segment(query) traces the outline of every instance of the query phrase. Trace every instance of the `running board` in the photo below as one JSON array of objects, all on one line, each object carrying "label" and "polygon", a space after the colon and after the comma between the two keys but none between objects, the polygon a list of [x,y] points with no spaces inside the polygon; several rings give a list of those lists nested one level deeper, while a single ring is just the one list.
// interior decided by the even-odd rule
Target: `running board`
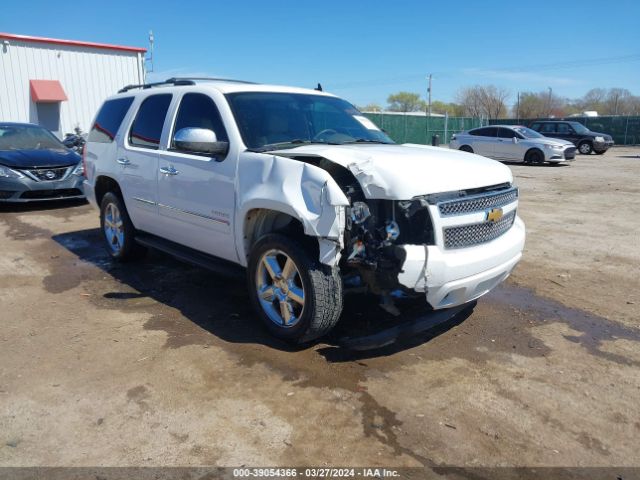
[{"label": "running board", "polygon": [[241,278],[245,278],[245,271],[244,267],[233,263],[170,241],[145,232],[137,232],[135,238],[136,242],[143,246],[159,250],[172,256],[184,262],[192,264],[222,275],[230,277]]}]

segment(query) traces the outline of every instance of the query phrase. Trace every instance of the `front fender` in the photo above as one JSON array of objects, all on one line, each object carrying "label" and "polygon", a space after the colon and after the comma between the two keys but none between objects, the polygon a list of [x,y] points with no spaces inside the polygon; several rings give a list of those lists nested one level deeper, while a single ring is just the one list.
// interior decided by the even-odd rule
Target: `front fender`
[{"label": "front fender", "polygon": [[[288,158],[256,153],[248,153],[240,158],[238,169],[238,192],[235,227],[236,238],[243,239],[245,235],[244,228],[244,220],[250,211],[256,209],[264,209],[282,212],[299,220],[302,224],[306,235],[318,237],[320,244],[321,262],[332,265],[336,263],[336,257],[342,247],[342,241],[345,225],[344,208],[350,204],[345,195],[328,172],[311,164]],[[243,241],[236,242],[239,259],[245,264],[248,253]],[[327,252],[326,241],[334,245],[334,256]]]}]

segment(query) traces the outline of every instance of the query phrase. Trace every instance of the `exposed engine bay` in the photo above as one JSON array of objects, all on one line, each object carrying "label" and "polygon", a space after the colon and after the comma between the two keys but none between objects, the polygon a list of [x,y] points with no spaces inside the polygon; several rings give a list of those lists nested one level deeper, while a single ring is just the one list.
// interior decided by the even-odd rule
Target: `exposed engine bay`
[{"label": "exposed engine bay", "polygon": [[[434,231],[426,199],[422,198],[405,201],[366,199],[357,179],[348,169],[321,157],[293,157],[294,159],[312,164],[329,172],[349,201],[350,206],[346,209],[345,248],[339,264],[344,278],[346,287],[365,288],[375,294],[383,296],[383,303],[390,300],[388,295],[402,287],[398,282],[398,275],[404,262],[405,251],[397,246],[409,244],[420,245],[432,245],[434,241]],[[406,294],[417,295],[412,290]]]}]

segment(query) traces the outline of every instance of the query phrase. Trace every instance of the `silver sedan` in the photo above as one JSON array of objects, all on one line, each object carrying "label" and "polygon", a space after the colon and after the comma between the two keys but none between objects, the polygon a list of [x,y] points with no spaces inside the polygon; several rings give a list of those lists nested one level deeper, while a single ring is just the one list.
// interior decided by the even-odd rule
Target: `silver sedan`
[{"label": "silver sedan", "polygon": [[454,135],[449,145],[451,149],[457,149],[503,161],[507,161],[531,163],[558,163],[571,161],[575,158],[576,150],[575,145],[564,140],[548,138],[524,126],[510,125],[482,127],[474,129]]}]

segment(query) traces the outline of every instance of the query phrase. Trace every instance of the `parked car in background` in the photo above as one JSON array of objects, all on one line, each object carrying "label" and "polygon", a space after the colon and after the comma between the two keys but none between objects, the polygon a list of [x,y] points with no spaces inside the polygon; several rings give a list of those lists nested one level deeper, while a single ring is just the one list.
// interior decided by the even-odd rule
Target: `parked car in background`
[{"label": "parked car in background", "polygon": [[345,288],[355,284],[378,296],[381,307],[392,312],[395,292],[424,299],[424,311],[463,308],[504,281],[521,258],[526,228],[517,215],[518,195],[510,169],[489,159],[434,147],[398,145],[347,101],[321,91],[211,79],[170,79],[161,84],[132,86],[107,99],[95,118],[85,149],[86,172],[85,191],[90,202],[99,209],[105,246],[115,260],[126,261],[141,255],[147,245],[206,266],[231,262],[247,269],[248,294],[259,316],[274,335],[293,342],[309,342],[329,332],[341,316]]},{"label": "parked car in background", "polygon": [[593,132],[577,121],[536,121],[531,124],[531,129],[540,133],[546,137],[556,138],[572,142],[577,147],[579,152],[586,155],[594,152],[597,154],[604,154],[614,143],[611,136],[603,133]]},{"label": "parked car in background", "polygon": [[548,162],[553,163],[562,163],[574,160],[576,148],[572,143],[562,140],[550,139],[524,126],[512,125],[501,125],[477,128],[454,135],[450,143],[450,148],[469,152],[503,161],[523,162],[532,164]]},{"label": "parked car in background", "polygon": [[80,155],[68,149],[50,132],[41,126],[25,123],[0,123],[0,202],[23,202],[69,198],[83,198],[82,182],[83,178],[83,167]]}]

